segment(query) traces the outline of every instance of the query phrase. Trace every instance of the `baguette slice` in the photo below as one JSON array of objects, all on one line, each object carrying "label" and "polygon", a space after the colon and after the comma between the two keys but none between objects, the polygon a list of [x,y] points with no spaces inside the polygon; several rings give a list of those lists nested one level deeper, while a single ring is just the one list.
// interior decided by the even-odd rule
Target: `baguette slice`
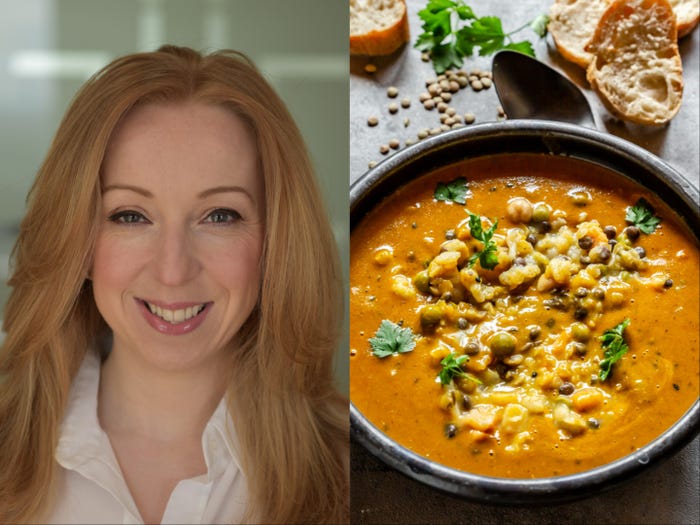
[{"label": "baguette slice", "polygon": [[590,40],[602,15],[613,0],[555,0],[550,9],[550,21],[547,27],[561,55],[566,59],[586,69],[592,60],[592,55],[584,49]]},{"label": "baguette slice", "polygon": [[395,51],[410,38],[406,5],[404,0],[350,0],[350,53],[354,55],[368,55],[373,56],[390,54]]},{"label": "baguette slice", "polygon": [[615,0],[603,14],[591,41],[585,48],[594,56],[587,70],[587,79],[608,109],[614,114],[624,119],[641,124],[661,125],[666,123],[680,110],[683,88],[682,66],[677,43],[676,17],[668,0]]},{"label": "baguette slice", "polygon": [[700,1],[696,0],[669,0],[677,19],[676,23],[678,32],[678,39],[688,34],[697,26],[700,19]]}]

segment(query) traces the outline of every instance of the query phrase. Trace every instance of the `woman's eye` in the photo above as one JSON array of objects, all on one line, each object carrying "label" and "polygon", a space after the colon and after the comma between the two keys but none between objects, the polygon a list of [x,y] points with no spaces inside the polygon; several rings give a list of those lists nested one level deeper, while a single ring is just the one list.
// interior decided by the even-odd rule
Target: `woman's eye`
[{"label": "woman's eye", "polygon": [[136,224],[147,221],[143,215],[137,212],[131,211],[122,211],[111,215],[108,219],[113,222],[120,224]]},{"label": "woman's eye", "polygon": [[216,224],[224,224],[236,222],[241,219],[241,215],[234,210],[226,209],[218,209],[213,211],[206,217],[205,222],[215,223]]}]

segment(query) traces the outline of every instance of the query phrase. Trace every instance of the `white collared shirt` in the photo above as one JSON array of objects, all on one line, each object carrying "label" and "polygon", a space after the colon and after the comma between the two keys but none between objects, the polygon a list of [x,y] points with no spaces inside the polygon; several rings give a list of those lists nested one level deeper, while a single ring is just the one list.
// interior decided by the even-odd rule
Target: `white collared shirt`
[{"label": "white collared shirt", "polygon": [[[58,471],[58,491],[54,506],[49,515],[49,523],[142,524],[142,519],[126,484],[107,435],[99,425],[97,414],[97,402],[101,362],[95,352],[88,353],[73,383],[55,454]],[[237,458],[235,437],[230,437],[226,429],[228,413],[223,399],[206,425],[202,438],[203,452],[207,467],[207,474],[180,481],[172,492],[163,515],[162,523],[186,523],[207,524],[240,522],[247,502],[247,486]]]}]

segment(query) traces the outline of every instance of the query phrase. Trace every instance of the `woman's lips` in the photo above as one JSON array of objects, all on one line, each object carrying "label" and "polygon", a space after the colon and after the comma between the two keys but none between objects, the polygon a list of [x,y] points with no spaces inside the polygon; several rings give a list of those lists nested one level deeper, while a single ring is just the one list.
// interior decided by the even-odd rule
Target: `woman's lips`
[{"label": "woman's lips", "polygon": [[142,314],[148,323],[159,332],[168,335],[182,335],[191,332],[201,325],[205,319],[213,303],[209,302],[203,303],[165,303],[140,299],[136,299],[137,304]]}]

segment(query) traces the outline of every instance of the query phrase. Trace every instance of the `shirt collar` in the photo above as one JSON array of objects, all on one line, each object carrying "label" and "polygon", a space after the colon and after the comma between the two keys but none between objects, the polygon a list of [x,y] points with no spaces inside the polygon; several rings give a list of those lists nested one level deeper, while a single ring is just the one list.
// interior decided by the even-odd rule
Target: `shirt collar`
[{"label": "shirt collar", "polygon": [[[96,351],[88,351],[80,368],[73,381],[66,410],[60,427],[58,444],[55,453],[56,460],[63,468],[74,470],[93,479],[91,464],[97,462],[112,473],[107,478],[118,477],[107,484],[113,487],[103,487],[112,492],[121,492],[121,487],[115,488],[119,483],[124,484],[122,475],[108,437],[99,424],[97,408],[101,361]],[[206,483],[217,479],[232,461],[240,471],[238,456],[239,446],[233,421],[229,414],[225,397],[219,403],[207,424],[202,435],[203,452],[207,466]]]}]

